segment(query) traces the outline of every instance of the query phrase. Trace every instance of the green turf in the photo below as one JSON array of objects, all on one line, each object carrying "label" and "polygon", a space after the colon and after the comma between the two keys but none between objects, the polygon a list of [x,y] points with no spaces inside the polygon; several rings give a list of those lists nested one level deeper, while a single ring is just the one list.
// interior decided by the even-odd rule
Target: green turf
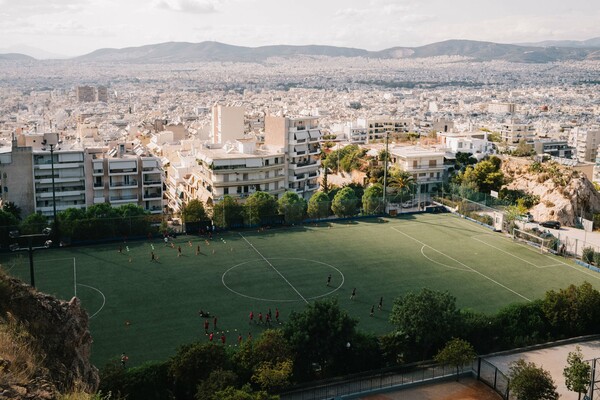
[{"label": "green turf", "polygon": [[[284,321],[292,310],[301,310],[305,304],[317,298],[336,296],[343,308],[359,320],[359,330],[382,333],[392,330],[387,318],[395,296],[426,287],[436,290],[447,290],[457,298],[459,307],[491,313],[508,304],[542,297],[547,290],[588,281],[600,289],[600,276],[563,258],[541,254],[533,248],[521,245],[468,221],[449,215],[422,214],[379,222],[375,220],[314,225],[276,230],[231,232],[215,236],[208,246],[198,237],[178,237],[175,250],[158,240],[151,242],[159,259],[155,264],[150,261],[151,243],[146,241],[123,244],[123,253],[119,254],[117,244],[35,251],[36,283],[40,289],[67,299],[73,295],[74,287],[92,318],[90,323],[94,342],[92,359],[98,366],[126,351],[132,364],[165,359],[173,354],[178,345],[196,340],[207,340],[198,311],[202,309],[218,316],[218,331],[225,330],[228,345],[234,345],[240,331],[245,339],[249,331],[256,337],[265,327],[247,323],[250,310],[257,314],[278,307]],[[29,282],[27,253],[1,255],[2,266],[13,274]],[[384,298],[383,311],[376,311],[380,296]],[[350,293],[355,286],[357,290],[356,300],[350,301]],[[76,287],[73,279],[73,259],[76,263]],[[325,284],[330,273],[333,277],[330,288]],[[375,317],[368,316],[373,304],[376,308]],[[182,257],[177,257],[177,245],[182,246]],[[197,243],[201,245],[201,255],[195,255]]]}]

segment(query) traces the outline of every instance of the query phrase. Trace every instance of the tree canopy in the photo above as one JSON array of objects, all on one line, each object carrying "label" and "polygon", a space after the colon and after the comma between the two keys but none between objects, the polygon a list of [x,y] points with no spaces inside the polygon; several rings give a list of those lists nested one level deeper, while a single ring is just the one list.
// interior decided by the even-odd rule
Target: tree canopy
[{"label": "tree canopy", "polygon": [[277,202],[273,196],[265,192],[259,191],[249,196],[244,204],[243,208],[247,223],[254,225],[260,224],[267,217],[273,216],[277,214]]},{"label": "tree canopy", "polygon": [[510,380],[510,391],[519,400],[557,400],[560,396],[556,390],[556,386],[549,372],[538,366],[533,363],[527,363],[522,358],[511,364],[509,376]]},{"label": "tree canopy", "polygon": [[357,212],[356,208],[358,201],[358,199],[353,189],[349,187],[343,187],[340,191],[336,193],[332,203],[331,208],[335,215],[339,217],[349,217],[355,215]]},{"label": "tree canopy", "polygon": [[448,364],[456,367],[457,376],[456,377],[457,381],[459,380],[459,368],[470,362],[476,357],[476,353],[472,345],[467,341],[457,338],[453,338],[439,351],[435,357],[436,362],[443,364]]},{"label": "tree canopy", "polygon": [[416,349],[421,349],[423,360],[427,357],[432,349],[438,349],[448,338],[453,336],[458,324],[460,316],[459,311],[456,307],[456,299],[447,292],[439,292],[424,288],[418,293],[409,293],[395,299],[390,316],[390,321],[401,334],[405,335],[415,345]]},{"label": "tree canopy", "polygon": [[385,212],[383,201],[383,186],[379,184],[375,184],[368,187],[363,194],[362,199],[363,213],[368,215],[372,214],[383,213]]},{"label": "tree canopy", "polygon": [[194,199],[185,204],[182,210],[182,215],[183,221],[187,223],[205,221],[208,219],[203,203],[199,199]]},{"label": "tree canopy", "polygon": [[307,208],[307,202],[295,192],[288,191],[284,193],[278,201],[278,207],[279,213],[284,215],[285,221],[288,224],[301,222],[306,214]]},{"label": "tree canopy", "polygon": [[212,218],[215,225],[224,228],[232,227],[235,224],[242,222],[242,207],[235,198],[225,194],[224,198],[213,206]]},{"label": "tree canopy", "polygon": [[330,209],[331,205],[331,202],[327,194],[319,191],[314,193],[309,200],[308,205],[307,212],[310,218],[315,219],[320,219],[328,217],[331,213]]},{"label": "tree canopy", "polygon": [[464,171],[455,176],[455,181],[464,186],[474,186],[479,192],[488,193],[492,190],[499,191],[504,182],[504,175],[500,169],[501,164],[501,160],[494,156],[482,161],[473,166],[467,166]]},{"label": "tree canopy", "polygon": [[580,400],[582,393],[586,393],[588,388],[591,383],[591,365],[583,360],[583,355],[579,346],[576,346],[576,351],[568,353],[567,364],[563,371],[563,375],[565,378],[565,384],[568,390],[578,393]]}]

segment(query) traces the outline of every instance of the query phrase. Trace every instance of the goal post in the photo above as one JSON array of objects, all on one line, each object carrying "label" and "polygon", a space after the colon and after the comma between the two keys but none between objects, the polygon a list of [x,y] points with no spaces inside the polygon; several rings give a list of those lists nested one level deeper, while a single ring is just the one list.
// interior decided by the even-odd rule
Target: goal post
[{"label": "goal post", "polygon": [[535,234],[536,233],[527,232],[518,228],[514,228],[512,233],[512,237],[514,241],[523,243],[531,246],[535,248],[539,249],[540,253],[545,253],[550,252],[554,244],[557,239],[551,235],[546,237],[542,237]]}]

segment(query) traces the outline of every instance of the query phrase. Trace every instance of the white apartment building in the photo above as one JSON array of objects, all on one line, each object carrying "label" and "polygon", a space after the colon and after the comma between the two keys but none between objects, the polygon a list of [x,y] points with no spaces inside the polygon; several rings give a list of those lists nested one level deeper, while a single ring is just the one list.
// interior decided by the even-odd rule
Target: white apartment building
[{"label": "white apartment building", "polygon": [[576,127],[571,130],[569,142],[574,143],[576,150],[576,157],[578,161],[582,161],[595,162],[598,154],[598,147],[600,144],[600,129],[597,127],[584,128]]},{"label": "white apartment building", "polygon": [[519,143],[523,139],[528,143],[532,143],[536,137],[534,125],[511,121],[511,122],[502,124],[500,128],[501,138],[505,143],[511,144],[515,144]]},{"label": "white apartment building", "polygon": [[197,198],[209,204],[219,201],[226,195],[243,200],[250,195],[259,191],[266,192],[277,198],[286,191],[287,168],[283,151],[278,151],[263,147],[257,148],[255,139],[238,139],[233,143],[229,143],[224,146],[202,148],[195,153],[198,166],[193,168],[193,172],[184,177],[186,197],[190,199]]},{"label": "white apartment building", "polygon": [[[24,216],[37,212],[52,218],[55,207],[57,213],[70,208],[85,208],[93,204],[107,202],[116,207],[125,204],[135,204],[152,213],[162,213],[163,209],[162,202],[163,175],[160,168],[159,159],[145,156],[141,148],[136,148],[138,154],[125,154],[125,144],[120,154],[113,148],[89,148],[84,150],[79,142],[61,143],[58,139],[58,134],[25,133],[14,136],[11,149],[0,154],[1,197],[3,202],[13,202],[21,208]],[[55,138],[52,148],[47,143],[51,138]]]},{"label": "white apartment building", "polygon": [[366,130],[367,139],[367,143],[372,141],[385,139],[386,133],[395,134],[408,133],[415,130],[414,125],[414,121],[411,119],[392,119],[388,117],[376,117],[368,119],[357,119],[357,127],[363,126]]},{"label": "white apartment building", "polygon": [[494,114],[514,114],[516,111],[516,104],[514,103],[498,102],[493,102],[488,104],[488,112]]},{"label": "white apartment building", "polygon": [[428,193],[435,188],[444,182],[445,174],[444,158],[446,153],[444,149],[429,148],[425,148],[418,146],[405,146],[401,147],[394,147],[390,149],[390,156],[393,164],[397,165],[401,169],[412,174],[414,181],[417,185],[417,189],[418,193]]},{"label": "white apartment building", "polygon": [[241,106],[224,106],[219,104],[215,104],[212,109],[211,131],[212,139],[212,143],[225,143],[229,141],[232,141],[243,136],[245,131],[245,108]]},{"label": "white apartment building", "polygon": [[476,132],[452,133],[438,133],[438,137],[442,140],[443,145],[450,151],[455,154],[459,152],[465,153],[469,153],[479,160],[483,159],[486,156],[494,153],[493,144],[487,140],[487,132],[480,131]]},{"label": "white apartment building", "polygon": [[91,180],[93,184],[92,204],[105,203],[107,202],[116,207],[126,204],[134,204],[153,214],[159,214],[163,212],[163,175],[160,158],[145,155],[142,147],[128,146],[124,143],[120,143],[109,150],[105,149],[98,151],[91,149],[85,151],[91,165]]},{"label": "white apartment building", "polygon": [[319,157],[320,153],[320,147],[319,143],[322,137],[322,133],[319,126],[317,117],[298,117],[294,118],[273,116],[266,116],[265,121],[265,145],[275,150],[285,154],[285,162],[287,169],[286,190],[295,192],[303,198],[308,200],[319,187],[318,180],[321,162]]}]

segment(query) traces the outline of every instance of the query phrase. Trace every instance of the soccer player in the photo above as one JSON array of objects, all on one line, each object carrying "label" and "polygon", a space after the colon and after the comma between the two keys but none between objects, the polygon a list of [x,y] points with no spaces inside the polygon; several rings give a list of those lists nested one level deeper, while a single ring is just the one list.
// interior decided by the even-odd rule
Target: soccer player
[{"label": "soccer player", "polygon": [[356,288],[354,287],[351,294],[350,299],[350,300],[354,300],[354,299],[356,295]]},{"label": "soccer player", "polygon": [[221,340],[222,344],[225,345],[226,340],[226,336],[223,334],[222,333]]},{"label": "soccer player", "polygon": [[198,244],[197,247],[196,252],[196,256],[198,256],[200,252],[200,244]]},{"label": "soccer player", "polygon": [[205,319],[204,324],[205,333],[208,334],[209,324],[209,320],[207,319]]},{"label": "soccer player", "polygon": [[266,323],[269,327],[271,324],[271,317],[269,313],[267,313],[266,316]]},{"label": "soccer player", "polygon": [[152,250],[151,253],[151,262],[155,262],[156,261],[156,257],[154,252]]},{"label": "soccer player", "polygon": [[123,352],[120,359],[122,366],[125,367],[129,359],[127,355]]},{"label": "soccer player", "polygon": [[263,323],[263,316],[262,312],[259,312],[258,317],[260,325],[261,324]]},{"label": "soccer player", "polygon": [[242,337],[241,332],[238,336],[238,345],[240,345],[241,346],[243,338]]},{"label": "soccer player", "polygon": [[253,311],[250,311],[249,318],[249,324],[253,324],[252,323],[254,320],[254,315]]},{"label": "soccer player", "polygon": [[378,306],[378,310],[380,310],[381,312],[383,305],[383,297],[380,297],[380,300]]},{"label": "soccer player", "polygon": [[213,325],[215,330],[217,330],[217,317],[215,316],[213,320]]},{"label": "soccer player", "polygon": [[278,323],[279,321],[279,311],[277,307],[276,306],[275,314],[275,318]]},{"label": "soccer player", "polygon": [[212,331],[209,335],[209,342],[212,342],[213,340],[214,334]]},{"label": "soccer player", "polygon": [[178,246],[178,256],[179,258],[182,254],[182,251],[181,246]]},{"label": "soccer player", "polygon": [[370,317],[373,317],[374,315],[374,305],[372,305],[370,312]]},{"label": "soccer player", "polygon": [[327,280],[326,286],[330,286],[332,276],[330,275],[332,274],[329,274]]},{"label": "soccer player", "polygon": [[121,244],[118,249],[118,251],[121,255],[122,253],[123,248]]}]

